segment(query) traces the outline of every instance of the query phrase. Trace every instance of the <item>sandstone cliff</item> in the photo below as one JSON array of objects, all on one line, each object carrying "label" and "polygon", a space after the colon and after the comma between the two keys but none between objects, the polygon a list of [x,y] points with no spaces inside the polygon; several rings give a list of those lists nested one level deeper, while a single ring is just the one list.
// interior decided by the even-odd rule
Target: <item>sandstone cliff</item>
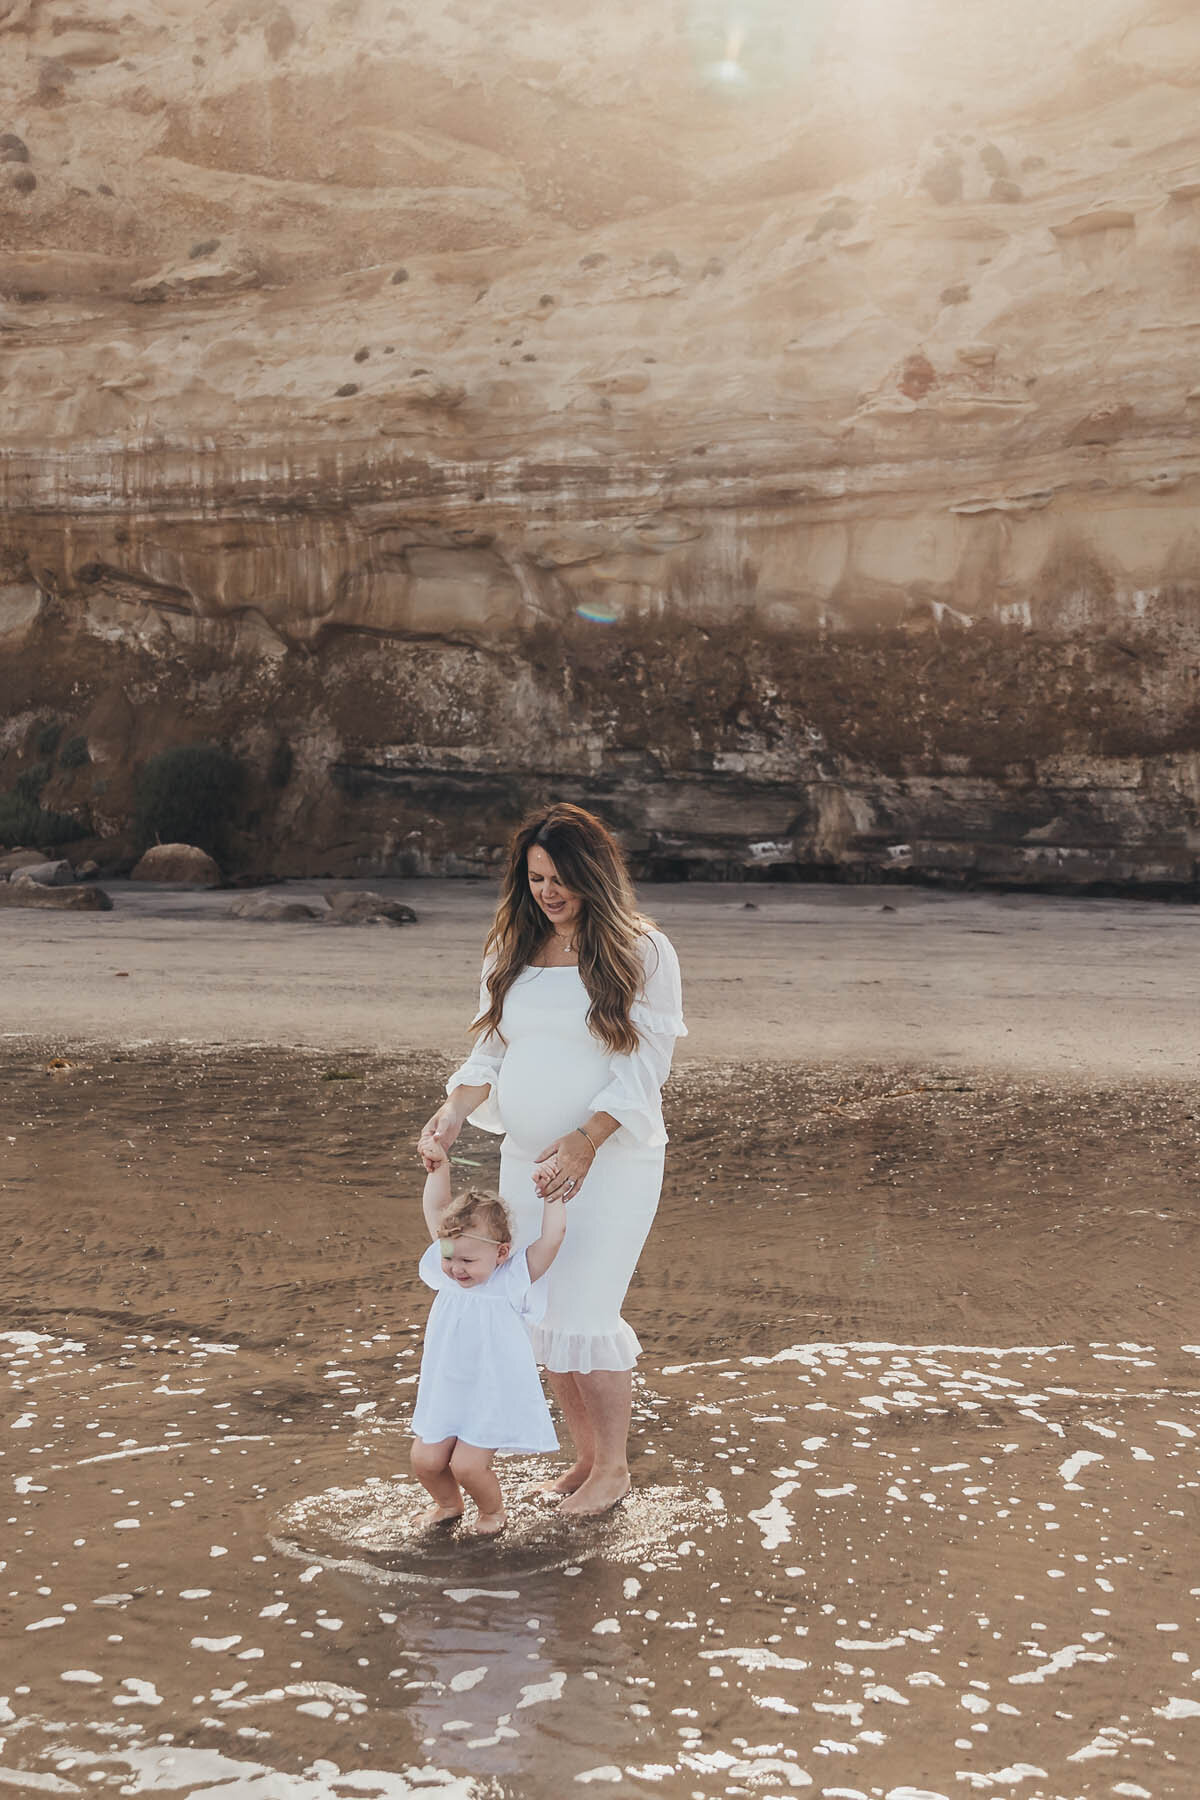
[{"label": "sandstone cliff", "polygon": [[251,770],[238,858],[289,873],[483,869],[526,803],[552,793],[596,803],[655,874],[767,868],[1191,887],[1200,837],[1200,367],[1200,13],[1178,2],[1003,0],[766,0],[732,15],[705,0],[414,7],[377,0],[131,0],[128,8],[0,0],[0,792],[27,776],[56,728],[87,743],[88,761],[41,764],[43,806],[78,812],[108,845],[129,849],[130,777],[151,752],[173,742],[227,744]]}]

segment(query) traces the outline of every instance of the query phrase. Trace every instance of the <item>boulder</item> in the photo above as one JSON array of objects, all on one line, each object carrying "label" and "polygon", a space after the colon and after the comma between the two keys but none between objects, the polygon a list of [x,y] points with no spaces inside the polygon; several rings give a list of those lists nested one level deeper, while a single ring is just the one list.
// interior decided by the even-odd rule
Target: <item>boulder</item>
[{"label": "boulder", "polygon": [[349,925],[381,924],[400,925],[417,922],[417,915],[411,907],[398,901],[389,901],[379,894],[369,891],[336,890],[325,895],[330,910],[327,920],[330,924]]},{"label": "boulder", "polygon": [[103,889],[95,886],[43,886],[34,881],[12,882],[0,883],[0,907],[24,907],[90,911],[108,911],[113,909],[112,899]]},{"label": "boulder", "polygon": [[230,911],[230,917],[262,922],[299,922],[316,920],[325,916],[325,910],[301,901],[262,893],[250,893],[235,900]]},{"label": "boulder", "polygon": [[92,880],[100,874],[100,865],[93,859],[88,859],[76,868],[75,874],[78,881]]},{"label": "boulder", "polygon": [[132,870],[131,879],[135,881],[183,884],[207,887],[219,887],[222,882],[221,874],[215,862],[206,852],[194,846],[176,843],[153,845],[142,857]]},{"label": "boulder", "polygon": [[71,864],[65,860],[43,860],[36,862],[24,863],[10,874],[10,882],[31,882],[42,886],[55,887],[71,885],[75,879]]}]

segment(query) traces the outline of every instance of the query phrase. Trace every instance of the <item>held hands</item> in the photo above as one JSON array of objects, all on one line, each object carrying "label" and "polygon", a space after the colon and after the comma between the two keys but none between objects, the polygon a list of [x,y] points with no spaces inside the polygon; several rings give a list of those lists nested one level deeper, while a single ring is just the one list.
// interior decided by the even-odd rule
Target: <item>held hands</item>
[{"label": "held hands", "polygon": [[591,1166],[595,1152],[583,1132],[574,1131],[561,1137],[550,1144],[536,1158],[533,1177],[535,1187],[543,1200],[561,1200],[567,1203],[576,1196]]},{"label": "held hands", "polygon": [[418,1145],[418,1151],[426,1173],[431,1174],[450,1162],[448,1152],[436,1137],[423,1133]]},{"label": "held hands", "polygon": [[448,1161],[449,1153],[461,1130],[461,1121],[448,1101],[426,1123],[422,1129],[417,1148],[427,1173],[431,1173]]}]

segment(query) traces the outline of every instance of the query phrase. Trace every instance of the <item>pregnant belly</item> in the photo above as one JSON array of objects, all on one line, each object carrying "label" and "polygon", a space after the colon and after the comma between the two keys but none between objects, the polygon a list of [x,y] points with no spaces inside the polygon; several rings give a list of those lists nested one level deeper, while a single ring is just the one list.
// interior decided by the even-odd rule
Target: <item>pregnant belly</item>
[{"label": "pregnant belly", "polygon": [[554,1139],[582,1124],[592,1111],[591,1100],[608,1084],[608,1060],[602,1050],[565,1044],[549,1035],[545,1040],[525,1039],[510,1046],[501,1067],[498,1088],[499,1108],[505,1128],[517,1147],[534,1156]]}]

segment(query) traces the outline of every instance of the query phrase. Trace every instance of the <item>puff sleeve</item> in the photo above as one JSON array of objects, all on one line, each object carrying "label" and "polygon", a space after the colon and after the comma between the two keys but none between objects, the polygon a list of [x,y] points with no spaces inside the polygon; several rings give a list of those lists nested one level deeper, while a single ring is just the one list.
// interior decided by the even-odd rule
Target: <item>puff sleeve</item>
[{"label": "puff sleeve", "polygon": [[636,1143],[649,1150],[667,1144],[661,1104],[661,1089],[669,1074],[676,1039],[688,1035],[683,1017],[680,969],[675,950],[663,933],[652,929],[642,940],[642,960],[645,973],[642,991],[631,1007],[630,1018],[638,1037],[637,1050],[609,1057],[609,1082],[591,1101],[592,1112],[609,1112]]},{"label": "puff sleeve", "polygon": [[458,1286],[444,1272],[441,1261],[440,1240],[434,1240],[426,1249],[421,1258],[418,1267],[419,1277],[426,1286],[437,1291]]},{"label": "puff sleeve", "polygon": [[491,1279],[501,1285],[508,1302],[520,1318],[528,1325],[540,1324],[545,1315],[549,1292],[545,1273],[536,1280],[532,1279],[528,1268],[526,1249],[512,1254]]},{"label": "puff sleeve", "polygon": [[[492,1133],[502,1134],[505,1128],[501,1119],[497,1095],[498,1079],[506,1048],[503,1039],[494,1031],[477,1038],[471,1051],[464,1063],[450,1075],[446,1084],[446,1092],[449,1097],[458,1086],[490,1086],[489,1095],[469,1117],[471,1123]],[[476,1017],[490,1005],[487,978],[493,965],[490,960],[484,964],[480,980],[480,999]]]}]

